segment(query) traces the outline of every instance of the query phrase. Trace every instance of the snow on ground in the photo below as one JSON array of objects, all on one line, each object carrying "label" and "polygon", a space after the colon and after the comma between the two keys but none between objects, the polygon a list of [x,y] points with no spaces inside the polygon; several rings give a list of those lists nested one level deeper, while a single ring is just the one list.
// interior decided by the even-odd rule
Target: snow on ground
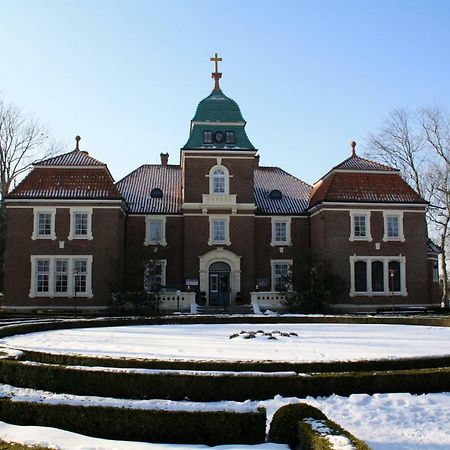
[{"label": "snow on ground", "polygon": [[[378,358],[414,357],[449,354],[450,328],[421,326],[366,324],[221,324],[203,325],[168,325],[132,326],[59,330],[19,335],[0,340],[0,344],[19,349],[43,351],[53,353],[76,354],[147,359],[158,358],[170,360],[265,360],[298,362],[307,361],[358,360]],[[242,331],[258,331],[270,332],[279,331],[285,333],[297,333],[288,337],[277,334],[275,340],[259,333],[255,338],[247,339],[229,337]]]},{"label": "snow on ground", "polygon": [[[314,398],[309,396],[305,399],[276,397],[272,400],[237,402],[230,401],[212,402],[202,402],[155,400],[131,400],[58,394],[4,385],[0,385],[0,397],[10,397],[14,401],[33,401],[37,402],[111,406],[131,408],[148,409],[211,411],[224,410],[241,412],[254,411],[259,407],[266,407],[269,425],[276,410],[287,404],[302,401],[312,404],[322,410],[326,415],[359,438],[366,441],[373,450],[439,450],[450,449],[450,393],[415,395],[404,393],[367,395],[368,394],[354,394],[349,397],[335,396]],[[107,443],[94,447],[92,443],[85,443],[65,445],[65,438],[61,438],[61,443],[54,444],[56,448],[67,449],[90,448],[110,450],[115,449],[177,449],[206,448],[197,446],[127,447],[119,443],[113,445]],[[20,442],[28,436],[26,427],[5,431],[0,424],[0,439]],[[243,449],[271,450],[285,448],[281,447],[242,446]],[[36,436],[50,443],[53,435],[40,431]],[[237,446],[229,446],[229,448],[241,448]]]}]

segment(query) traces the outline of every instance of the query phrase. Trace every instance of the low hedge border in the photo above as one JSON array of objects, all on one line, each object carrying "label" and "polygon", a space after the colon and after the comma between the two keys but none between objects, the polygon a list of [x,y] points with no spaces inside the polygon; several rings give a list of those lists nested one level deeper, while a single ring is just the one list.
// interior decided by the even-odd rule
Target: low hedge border
[{"label": "low hedge border", "polygon": [[11,442],[0,441],[0,450],[48,450],[48,448],[43,447],[39,446],[35,446],[27,445]]},{"label": "low hedge border", "polygon": [[[328,419],[324,413],[318,409],[306,403],[296,403],[287,405],[282,407],[275,413],[270,426],[269,435],[270,442],[288,444],[291,449],[302,450],[333,450],[333,445],[325,435],[342,436],[349,440],[355,450],[370,450],[370,448],[363,442],[334,422]],[[317,422],[325,427],[329,430],[326,435],[318,431],[308,422],[312,421]]]},{"label": "low hedge border", "polygon": [[56,354],[23,350],[23,355],[21,359],[49,364],[108,367],[129,368],[163,369],[180,370],[223,371],[248,371],[269,372],[292,371],[299,373],[318,373],[360,371],[404,370],[430,368],[450,367],[450,356],[436,356],[354,361],[308,362],[297,363],[293,362],[253,361],[186,361],[150,359],[138,359],[103,357],[98,357],[64,354]]},{"label": "low hedge border", "polygon": [[228,323],[272,324],[325,323],[348,324],[397,324],[427,326],[437,326],[450,327],[450,317],[441,316],[433,317],[400,317],[370,316],[357,317],[353,316],[302,316],[298,317],[286,316],[269,317],[263,316],[165,316],[159,317],[136,318],[129,317],[90,319],[79,320],[75,319],[57,319],[35,322],[28,322],[0,326],[0,338],[21,334],[60,329],[137,325],[184,324],[211,324]]},{"label": "low hedge border", "polygon": [[23,402],[17,402],[6,399],[0,399],[0,416],[1,420],[20,425],[29,425],[53,427],[105,439],[138,441],[160,443],[174,443],[214,445],[237,444],[259,444],[265,441],[266,412],[263,408],[256,412],[239,413],[224,411],[205,412],[193,411],[177,411],[143,410],[123,408]]},{"label": "low hedge border", "polygon": [[397,392],[424,393],[450,391],[450,368],[428,369],[418,369],[402,371],[352,372],[317,374],[306,376],[270,376],[270,374],[258,376],[242,375],[206,375],[163,373],[150,374],[96,371],[85,371],[71,367],[36,365],[28,365],[18,361],[0,360],[0,382],[20,387],[38,389],[58,393],[80,395],[138,399],[147,399],[156,398],[177,400],[208,401],[233,400],[237,401],[269,399],[278,394],[287,397],[324,396],[335,394],[346,396],[356,393],[376,393]]}]

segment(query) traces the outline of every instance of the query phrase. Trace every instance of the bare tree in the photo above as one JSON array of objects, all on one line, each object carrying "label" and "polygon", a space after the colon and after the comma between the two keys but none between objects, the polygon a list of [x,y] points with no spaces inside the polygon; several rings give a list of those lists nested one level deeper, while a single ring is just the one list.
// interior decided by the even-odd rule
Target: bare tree
[{"label": "bare tree", "polygon": [[439,237],[439,243],[443,253],[440,265],[440,270],[443,281],[443,304],[448,307],[449,286],[448,281],[447,261],[450,245],[450,127],[449,118],[441,108],[436,106],[419,109],[416,113],[410,113],[403,109],[397,109],[391,112],[387,120],[377,133],[369,135],[367,143],[367,154],[371,157],[399,169],[402,175],[406,180],[429,204],[427,211],[427,220],[430,231]]},{"label": "bare tree", "polygon": [[21,109],[12,103],[7,103],[0,97],[0,194],[2,201],[13,186],[14,182],[25,172],[31,167],[32,163],[38,160],[49,156],[53,153],[54,145],[49,142],[46,128],[37,120],[25,115]]},{"label": "bare tree", "polygon": [[421,109],[422,127],[431,156],[432,163],[430,164],[427,175],[428,183],[427,182],[430,205],[428,217],[431,225],[433,225],[439,236],[439,244],[443,252],[440,262],[440,271],[442,275],[443,289],[443,300],[448,308],[449,294],[448,271],[446,262],[450,252],[450,121],[448,116],[444,113],[442,109],[436,106]]}]

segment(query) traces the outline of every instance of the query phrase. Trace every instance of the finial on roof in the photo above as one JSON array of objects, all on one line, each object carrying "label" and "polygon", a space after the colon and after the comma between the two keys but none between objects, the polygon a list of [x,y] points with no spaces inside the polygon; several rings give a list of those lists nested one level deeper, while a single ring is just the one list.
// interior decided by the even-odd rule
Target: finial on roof
[{"label": "finial on roof", "polygon": [[355,141],[352,141],[351,144],[352,149],[352,153],[351,156],[354,157],[356,156],[356,149],[355,151],[356,145],[357,145]]},{"label": "finial on roof", "polygon": [[79,144],[79,143],[81,139],[81,137],[77,135],[75,138],[76,142],[76,146],[75,151],[80,151]]},{"label": "finial on roof", "polygon": [[210,62],[211,61],[215,63],[215,72],[212,73],[212,78],[215,80],[214,91],[217,92],[220,90],[219,81],[223,74],[218,72],[218,62],[223,60],[220,56],[219,58],[217,53],[215,53],[215,56],[210,58]]}]

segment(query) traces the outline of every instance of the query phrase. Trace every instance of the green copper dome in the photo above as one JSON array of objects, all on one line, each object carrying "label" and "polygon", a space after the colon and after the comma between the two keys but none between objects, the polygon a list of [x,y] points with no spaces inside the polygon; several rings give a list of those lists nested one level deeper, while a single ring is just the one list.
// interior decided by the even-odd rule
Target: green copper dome
[{"label": "green copper dome", "polygon": [[[245,127],[246,123],[236,102],[223,94],[220,88],[212,91],[210,95],[204,99],[198,104],[195,115],[191,122],[191,128],[189,138],[183,149],[240,150],[256,150],[246,135]],[[205,138],[205,133],[210,135],[211,139]],[[224,136],[219,142],[216,136]]]},{"label": "green copper dome", "polygon": [[193,121],[230,122],[245,122],[242,116],[239,106],[235,101],[224,95],[220,89],[217,91],[213,90],[210,95],[201,101],[198,105]]}]

